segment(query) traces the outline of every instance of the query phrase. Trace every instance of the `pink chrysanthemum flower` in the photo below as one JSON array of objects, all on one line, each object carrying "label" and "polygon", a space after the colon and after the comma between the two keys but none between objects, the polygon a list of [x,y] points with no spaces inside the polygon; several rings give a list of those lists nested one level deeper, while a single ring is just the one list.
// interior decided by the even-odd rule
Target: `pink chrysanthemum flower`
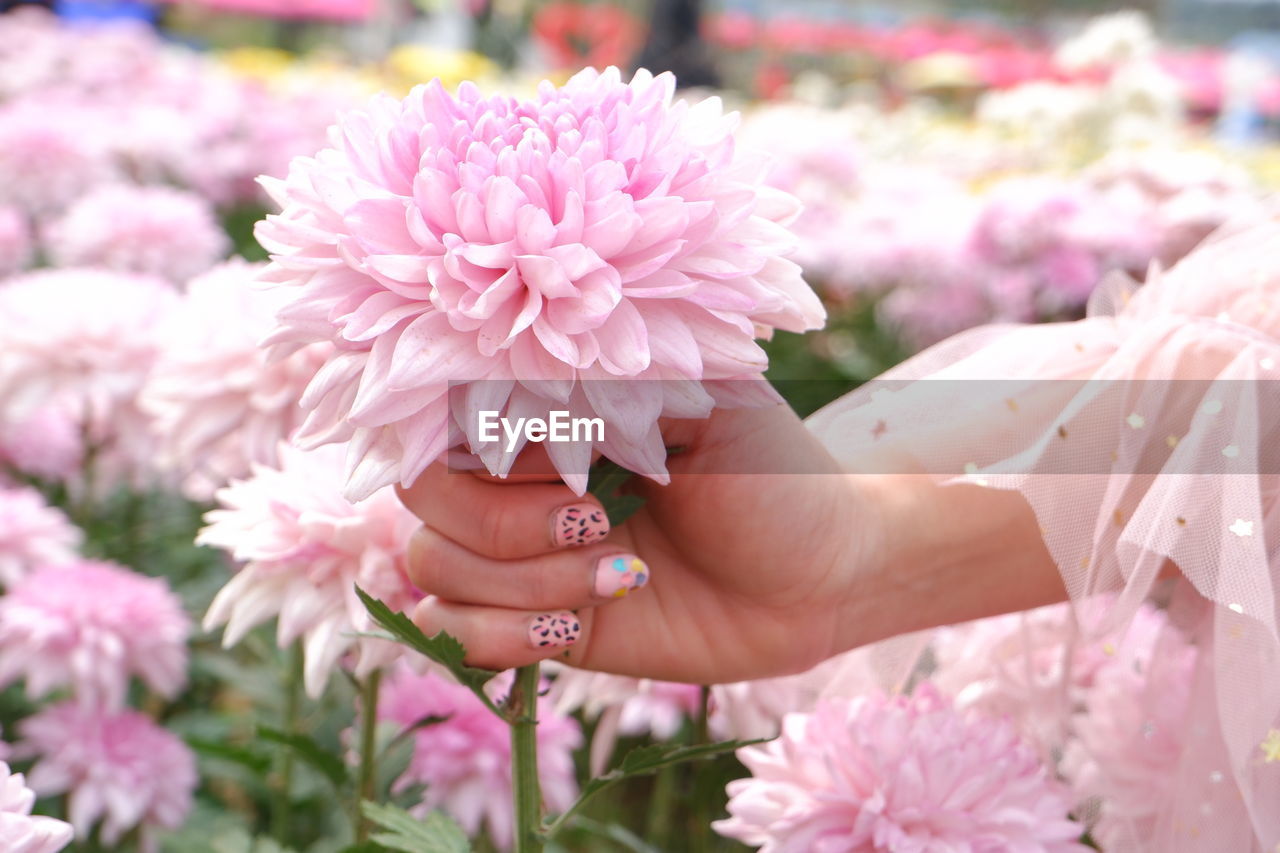
[{"label": "pink chrysanthemum flower", "polygon": [[1158,840],[1152,836],[1158,820],[1173,806],[1180,778],[1178,771],[1188,736],[1188,719],[1197,652],[1175,629],[1164,632],[1158,645],[1146,659],[1115,658],[1098,671],[1083,710],[1073,720],[1075,739],[1067,745],[1060,767],[1085,807],[1096,811],[1097,823],[1090,831],[1105,851],[1145,850]]},{"label": "pink chrysanthemum flower", "polygon": [[6,466],[29,476],[56,482],[65,482],[73,479],[80,471],[83,460],[83,443],[78,423],[61,405],[47,405],[19,417],[7,418],[0,422],[0,467]]},{"label": "pink chrysanthemum flower", "polygon": [[32,235],[26,216],[17,208],[0,206],[0,277],[9,276],[26,268],[32,259]]},{"label": "pink chrysanthemum flower", "polygon": [[1067,789],[1052,778],[1031,747],[1022,742],[1008,723],[957,714],[931,685],[923,684],[912,697],[871,695],[849,701],[823,700],[812,714],[788,714],[779,740],[738,751],[739,757],[755,775],[729,783],[731,818],[712,824],[718,832],[772,853],[884,851],[1002,853],[1009,851],[1087,851],[1077,840],[1084,829],[1068,817],[1071,802]]},{"label": "pink chrysanthemum flower", "polygon": [[9,420],[21,421],[52,405],[63,411],[95,450],[97,484],[108,487],[115,478],[149,470],[153,454],[149,419],[138,406],[138,396],[162,343],[163,325],[177,302],[177,292],[160,280],[91,270],[72,269],[31,273],[0,285],[0,314],[5,320],[4,346],[0,348],[0,405]]},{"label": "pink chrysanthemum flower", "polygon": [[35,699],[60,686],[69,686],[82,702],[114,709],[124,706],[130,677],[136,675],[158,694],[173,698],[186,682],[187,650],[190,622],[180,601],[163,579],[147,577],[115,564],[84,560],[39,568],[14,584],[0,600],[0,685],[25,677],[27,694]]},{"label": "pink chrysanthemum flower", "polygon": [[40,98],[30,98],[0,106],[0,205],[11,205],[38,217],[55,213],[93,187],[111,178],[114,172],[108,153],[95,134],[85,132],[86,111],[69,102],[52,106]]},{"label": "pink chrysanthemum flower", "polygon": [[107,185],[76,201],[61,218],[50,224],[43,235],[46,249],[57,266],[93,266],[120,272],[154,275],[179,284],[211,268],[229,249],[229,241],[206,200],[194,194],[162,186]]},{"label": "pink chrysanthemum flower", "polygon": [[10,588],[31,572],[45,566],[63,564],[74,560],[82,539],[82,533],[60,510],[48,505],[37,491],[26,488],[0,488],[0,584]]},{"label": "pink chrysanthemum flower", "polygon": [[639,679],[565,667],[558,668],[548,696],[556,713],[569,714],[582,709],[585,718],[597,720],[590,746],[589,766],[593,775],[604,774],[620,736],[650,736],[659,740],[667,740],[677,735],[685,721],[699,712],[702,689],[699,685]]},{"label": "pink chrysanthemum flower", "polygon": [[[420,728],[413,733],[414,751],[408,768],[392,787],[398,792],[424,784],[423,800],[414,812],[421,815],[440,808],[454,818],[469,835],[476,835],[483,825],[492,841],[501,849],[510,849],[513,840],[512,781],[510,734],[508,726],[481,703],[470,690],[432,672],[420,676],[402,664],[383,683],[378,710],[379,718],[407,727],[429,716],[448,717],[445,721]],[[538,769],[544,801],[551,811],[562,811],[572,804],[577,793],[572,753],[583,740],[576,720],[550,711],[546,700],[539,702],[537,734],[538,746]],[[511,682],[507,673],[490,685],[499,690]]]},{"label": "pink chrysanthemum flower", "polygon": [[205,500],[231,479],[247,477],[253,461],[272,466],[278,463],[278,445],[297,431],[304,414],[297,400],[332,349],[328,344],[311,345],[283,359],[269,362],[258,342],[271,329],[281,294],[253,288],[252,279],[262,267],[237,260],[219,266],[190,282],[182,303],[168,329],[167,340],[143,394],[143,407],[155,417],[155,431],[162,445],[163,465],[183,476],[184,490],[192,499]]},{"label": "pink chrysanthemum flower", "polygon": [[101,820],[100,837],[105,844],[114,845],[135,826],[142,826],[141,850],[155,850],[150,829],[179,829],[189,813],[198,779],[195,758],[189,748],[177,737],[141,713],[130,709],[113,714],[72,701],[50,706],[18,724],[23,739],[16,748],[24,755],[39,757],[29,776],[29,785],[41,796],[69,794],[68,817],[78,837],[87,838],[94,824]]},{"label": "pink chrysanthemum flower", "polygon": [[1024,736],[1041,745],[1044,756],[1060,749],[1067,734],[1069,717],[1080,707],[1099,670],[1115,659],[1127,664],[1148,662],[1168,621],[1164,612],[1144,603],[1124,629],[1087,637],[1077,624],[1069,603],[975,621],[939,631],[932,646],[937,667],[931,678],[939,689],[955,698],[958,709],[972,709],[990,717],[1006,716]]},{"label": "pink chrysanthemum flower", "polygon": [[217,493],[222,509],[212,510],[196,542],[225,550],[244,567],[219,591],[203,620],[206,630],[225,624],[224,646],[234,645],[252,628],[278,614],[278,642],[282,648],[303,637],[306,691],[313,697],[321,693],[335,664],[350,650],[358,652],[354,670],[361,676],[396,659],[400,647],[382,639],[353,636],[374,627],[353,589],[358,586],[398,611],[410,608],[420,597],[406,574],[407,542],[419,523],[389,489],[354,504],[343,497],[341,449],[330,447],[308,452],[285,446],[280,448],[281,466],[277,469],[255,464],[250,479],[237,481]]},{"label": "pink chrysanthemum flower", "polygon": [[32,816],[31,811],[35,801],[35,793],[27,787],[23,774],[11,773],[7,764],[0,760],[0,848],[9,853],[55,853],[68,845],[73,837],[73,827],[63,821],[43,816]]},{"label": "pink chrysanthemum flower", "polygon": [[[287,286],[293,295],[271,340],[280,349],[329,340],[339,349],[309,388],[302,405],[312,411],[299,437],[310,445],[350,439],[348,493],[358,499],[393,481],[407,484],[451,446],[481,450],[474,412],[482,408],[543,417],[550,408],[604,419],[604,439],[595,448],[629,469],[665,480],[665,451],[656,425],[659,415],[706,417],[714,402],[696,381],[759,377],[767,363],[754,337],[775,327],[799,332],[822,324],[823,308],[786,255],[794,239],[780,224],[797,212],[794,198],[759,184],[765,162],[735,155],[731,118],[722,117],[718,100],[671,103],[674,78],[638,72],[629,84],[613,69],[581,72],[560,89],[544,82],[533,100],[483,96],[466,83],[451,97],[438,81],[417,88],[402,102],[383,97],[364,112],[350,113],[332,135],[332,148],[294,161],[287,181],[266,183],[284,211],[259,224],[258,238],[274,255],[265,279]],[[565,481],[581,492],[592,445],[566,442],[545,444]],[[456,416],[463,429],[450,430],[448,383],[471,380]],[[492,441],[481,456],[491,471],[504,472],[514,459]],[[622,394],[601,379],[665,379],[679,382],[631,382]]]}]

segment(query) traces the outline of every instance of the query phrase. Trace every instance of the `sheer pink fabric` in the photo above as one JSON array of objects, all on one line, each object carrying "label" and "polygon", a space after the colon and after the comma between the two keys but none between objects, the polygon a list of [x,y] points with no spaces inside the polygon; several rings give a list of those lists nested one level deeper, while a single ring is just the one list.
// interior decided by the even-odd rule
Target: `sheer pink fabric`
[{"label": "sheer pink fabric", "polygon": [[[1108,851],[1280,851],[1280,643],[1277,590],[1280,577],[1280,218],[1262,226],[1221,232],[1168,272],[1154,271],[1146,286],[1112,280],[1093,297],[1087,319],[1075,323],[980,328],[942,343],[814,415],[808,425],[849,469],[887,468],[1021,492],[1032,506],[1073,602],[1079,643],[1122,629],[1149,598],[1168,608],[1170,630],[1190,641],[1193,652],[1157,653],[1132,685],[1132,703],[1095,721],[1065,691],[1043,713],[1060,715],[1063,749],[1074,718],[1076,742],[1102,737],[1092,774],[1134,783],[1137,764],[1171,784],[1146,784],[1143,808],[1126,810],[1108,802],[1105,783],[1082,808],[1107,817],[1104,846]],[[916,636],[889,641],[867,650],[890,688],[922,669],[919,653],[932,638]],[[1135,726],[1140,732],[1099,731],[1099,726]],[[1111,756],[1106,738],[1129,740]]]}]

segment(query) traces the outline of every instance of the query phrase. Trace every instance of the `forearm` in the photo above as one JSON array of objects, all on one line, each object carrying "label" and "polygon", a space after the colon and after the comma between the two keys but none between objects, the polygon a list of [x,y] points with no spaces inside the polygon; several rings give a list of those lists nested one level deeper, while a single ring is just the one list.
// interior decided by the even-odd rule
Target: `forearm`
[{"label": "forearm", "polygon": [[918,630],[1064,601],[1067,594],[1058,570],[1042,540],[1034,514],[1020,493],[963,484],[942,486],[924,475],[858,475],[850,475],[852,488],[858,490],[876,520],[878,540],[872,556],[855,564],[838,641],[843,650]]}]

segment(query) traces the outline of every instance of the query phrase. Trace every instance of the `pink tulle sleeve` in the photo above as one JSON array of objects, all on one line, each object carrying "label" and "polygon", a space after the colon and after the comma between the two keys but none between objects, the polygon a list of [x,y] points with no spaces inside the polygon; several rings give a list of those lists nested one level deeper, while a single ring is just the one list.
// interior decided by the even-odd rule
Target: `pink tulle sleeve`
[{"label": "pink tulle sleeve", "polygon": [[[1093,636],[1125,630],[1152,599],[1168,612],[1168,624],[1190,647],[1186,654],[1152,654],[1126,702],[1134,714],[1112,714],[1103,724],[1136,729],[1114,733],[1128,747],[1094,759],[1104,766],[1094,776],[1114,780],[1144,764],[1162,771],[1138,807],[1108,813],[1106,850],[1280,851],[1280,637],[1277,630],[1280,536],[1280,220],[1259,227],[1220,233],[1169,271],[1154,271],[1146,285],[1111,280],[1094,295],[1087,319],[1073,323],[979,328],[938,345],[814,415],[808,425],[850,470],[896,470],[1021,492],[1030,504],[1072,599],[1077,649]],[[905,678],[927,639],[916,637],[869,649],[892,683]],[[1065,693],[1042,713],[1068,716],[1082,712]],[[1108,777],[1108,760],[1125,764]],[[1105,804],[1109,789],[1100,783],[1096,792]]]}]

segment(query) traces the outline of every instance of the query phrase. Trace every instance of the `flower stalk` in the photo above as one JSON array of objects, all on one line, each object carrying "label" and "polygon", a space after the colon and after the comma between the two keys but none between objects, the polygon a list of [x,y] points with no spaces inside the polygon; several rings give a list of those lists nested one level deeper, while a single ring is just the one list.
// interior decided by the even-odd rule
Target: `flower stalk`
[{"label": "flower stalk", "polygon": [[367,841],[370,833],[370,824],[362,808],[362,801],[375,801],[377,747],[376,743],[377,707],[382,670],[374,670],[361,686],[360,767],[354,807],[355,840],[357,844]]},{"label": "flower stalk", "polygon": [[543,850],[542,817],[542,801],[537,761],[537,704],[540,674],[538,663],[516,669],[516,675],[506,706],[508,721],[511,727],[513,787],[516,826],[514,850],[518,853],[539,853]]}]

